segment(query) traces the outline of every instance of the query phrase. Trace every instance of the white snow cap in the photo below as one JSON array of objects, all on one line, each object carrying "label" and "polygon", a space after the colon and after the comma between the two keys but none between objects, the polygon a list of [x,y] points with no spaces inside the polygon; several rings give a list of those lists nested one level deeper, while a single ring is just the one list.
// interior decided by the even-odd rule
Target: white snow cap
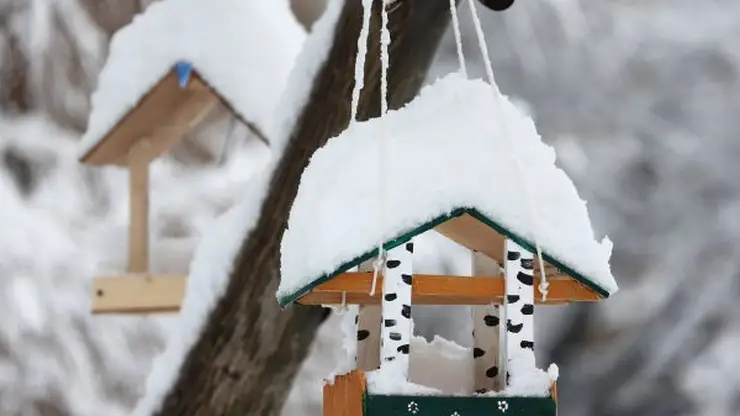
[{"label": "white snow cap", "polygon": [[[389,241],[459,208],[472,208],[529,242],[537,241],[545,253],[611,294],[618,290],[609,266],[612,244],[607,237],[600,243],[595,240],[585,203],[566,174],[555,165],[556,156],[552,148],[542,142],[531,119],[502,97],[503,115],[488,84],[480,80],[470,80],[455,72],[422,89],[419,97],[403,108],[390,112],[384,117],[354,124],[315,153],[304,173],[282,243],[281,280],[277,295],[282,301],[300,293],[322,276],[336,272],[339,267],[374,249],[378,240]],[[512,143],[524,167],[523,178],[518,178],[510,148]],[[384,137],[384,174],[380,175],[379,138]],[[537,231],[533,226],[527,202],[537,206]],[[509,139],[502,136],[501,122],[505,118]],[[522,181],[529,187],[531,202],[521,187]],[[382,193],[378,187],[380,176],[384,178]],[[378,215],[382,203],[384,215]]]},{"label": "white snow cap", "polygon": [[[291,69],[293,60],[300,49],[307,34],[293,16],[288,0],[164,0],[151,5],[113,36],[107,61],[99,76],[97,89],[92,98],[92,109],[88,122],[88,128],[81,142],[80,157],[91,150],[179,60],[187,62],[244,118],[260,124],[265,122],[273,111]],[[290,25],[273,25],[276,19],[290,21]]]}]

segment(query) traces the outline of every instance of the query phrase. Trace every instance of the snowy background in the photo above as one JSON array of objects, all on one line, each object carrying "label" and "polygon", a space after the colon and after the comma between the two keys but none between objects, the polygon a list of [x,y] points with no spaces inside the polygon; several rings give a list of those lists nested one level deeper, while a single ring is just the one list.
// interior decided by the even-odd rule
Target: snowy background
[{"label": "snowy background", "polygon": [[[561,366],[562,414],[570,416],[740,415],[740,306],[735,300],[740,292],[740,185],[735,159],[740,158],[740,96],[737,79],[740,74],[740,4],[735,0],[599,0],[527,0],[498,15],[488,11],[483,16],[500,88],[530,110],[546,140],[555,146],[561,162],[587,201],[596,229],[609,234],[616,244],[612,267],[623,290],[603,305],[558,307],[538,315],[540,365],[555,361]],[[146,6],[149,0],[0,0],[0,229],[0,416],[125,416],[141,394],[152,359],[163,348],[170,318],[90,317],[88,287],[94,268],[124,270],[126,255],[126,175],[122,171],[81,167],[76,161],[76,148],[90,112],[90,98],[112,34]],[[185,274],[195,244],[214,219],[238,201],[248,176],[265,158],[264,148],[245,131],[231,131],[231,119],[219,111],[153,170],[154,270]],[[292,392],[286,415],[320,415],[319,377],[333,365],[335,318],[329,318]],[[455,323],[466,316],[464,308],[417,308],[417,331],[428,337],[439,334],[466,344],[469,330]],[[459,248],[433,235],[417,245],[425,272],[464,270],[468,265]],[[452,35],[447,35],[431,77],[457,69]],[[483,74],[469,18],[461,13],[471,73]],[[293,0],[302,19],[312,20],[314,0]],[[227,161],[218,160],[226,137],[238,137]]]}]

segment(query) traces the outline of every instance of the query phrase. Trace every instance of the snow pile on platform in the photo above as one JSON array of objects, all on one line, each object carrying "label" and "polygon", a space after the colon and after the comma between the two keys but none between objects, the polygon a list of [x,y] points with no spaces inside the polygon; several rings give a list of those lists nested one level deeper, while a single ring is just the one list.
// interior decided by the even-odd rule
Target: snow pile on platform
[{"label": "snow pile on platform", "polygon": [[245,118],[262,124],[270,117],[280,95],[274,93],[282,89],[306,35],[304,30],[292,15],[288,0],[165,0],[153,4],[113,36],[107,61],[98,78],[97,90],[92,97],[92,109],[88,122],[88,129],[82,139],[80,155],[87,153],[103,138],[178,61],[186,61]]},{"label": "snow pile on platform", "polygon": [[[383,368],[367,373],[368,393],[382,395],[423,395],[446,396],[470,396],[474,394],[474,361],[472,351],[440,337],[435,337],[430,344],[422,337],[417,336],[412,339],[409,372],[409,380],[402,379],[390,368]],[[518,382],[512,384],[503,391],[484,393],[487,396],[532,397],[545,397],[550,395],[550,388],[557,379],[557,367],[552,365],[548,373],[533,366],[519,369],[521,373]]]},{"label": "snow pile on platform", "polygon": [[[420,96],[404,108],[389,112],[385,117],[355,124],[315,153],[304,173],[282,244],[282,278],[277,296],[282,298],[300,291],[323,275],[334,272],[339,266],[373,249],[379,240],[389,241],[457,208],[473,208],[525,239],[538,242],[543,251],[611,293],[618,289],[609,267],[612,244],[606,237],[601,243],[595,241],[586,205],[565,173],[555,165],[556,154],[542,142],[532,121],[506,99],[502,98],[503,115],[488,84],[480,80],[469,80],[455,72],[422,89]],[[380,174],[379,137],[384,137],[384,174]],[[512,156],[512,144],[523,167],[520,177]],[[536,207],[538,222],[531,218],[528,203]],[[523,182],[529,190],[531,200],[527,201]],[[508,139],[501,133],[504,119]],[[382,225],[379,220],[381,208],[384,212]],[[382,192],[377,186],[382,175]]]}]

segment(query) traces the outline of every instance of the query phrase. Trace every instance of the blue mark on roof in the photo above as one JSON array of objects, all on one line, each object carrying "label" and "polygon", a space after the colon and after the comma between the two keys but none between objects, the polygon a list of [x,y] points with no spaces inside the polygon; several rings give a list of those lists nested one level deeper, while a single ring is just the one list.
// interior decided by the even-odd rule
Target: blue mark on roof
[{"label": "blue mark on roof", "polygon": [[180,87],[183,88],[187,86],[189,82],[192,72],[193,68],[191,63],[181,61],[176,63],[175,67],[179,82]]}]

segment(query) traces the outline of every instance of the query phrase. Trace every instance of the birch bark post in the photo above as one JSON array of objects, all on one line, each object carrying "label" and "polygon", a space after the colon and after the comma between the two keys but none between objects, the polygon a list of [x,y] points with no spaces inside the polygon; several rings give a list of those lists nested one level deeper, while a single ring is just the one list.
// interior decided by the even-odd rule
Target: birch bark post
[{"label": "birch bark post", "polygon": [[512,240],[507,238],[505,245],[505,276],[506,296],[504,309],[506,321],[506,379],[507,385],[518,382],[519,369],[524,369],[535,366],[534,343],[534,271],[534,258],[533,254]]},{"label": "birch bark post", "polygon": [[[473,352],[475,368],[475,391],[499,391],[503,385],[501,378],[501,353],[503,349],[500,345],[501,340],[500,333],[501,309],[500,305],[488,305],[484,306],[475,306],[471,308],[473,323],[473,339],[474,345]],[[473,276],[497,276],[501,274],[501,269],[496,261],[479,252],[471,252]]]},{"label": "birch bark post", "polygon": [[411,315],[411,308],[413,277],[413,240],[387,251],[383,271],[382,326],[381,351],[381,368],[389,367],[400,377],[408,381],[410,348],[413,326]]}]

